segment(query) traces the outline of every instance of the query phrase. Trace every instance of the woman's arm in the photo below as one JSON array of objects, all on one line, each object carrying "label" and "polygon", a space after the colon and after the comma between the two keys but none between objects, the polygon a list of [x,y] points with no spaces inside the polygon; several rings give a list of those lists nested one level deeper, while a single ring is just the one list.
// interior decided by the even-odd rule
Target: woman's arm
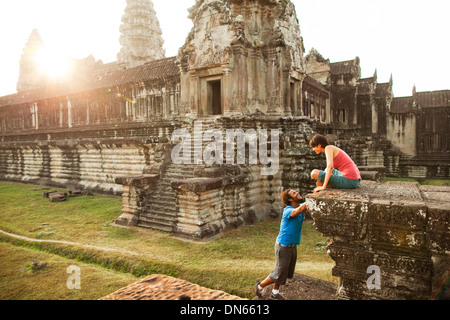
[{"label": "woman's arm", "polygon": [[332,146],[327,146],[325,149],[325,153],[327,162],[327,166],[325,170],[326,174],[325,173],[325,178],[323,184],[323,186],[315,188],[314,192],[316,192],[321,191],[326,189],[331,176],[332,172],[334,168],[334,160],[334,147]]}]

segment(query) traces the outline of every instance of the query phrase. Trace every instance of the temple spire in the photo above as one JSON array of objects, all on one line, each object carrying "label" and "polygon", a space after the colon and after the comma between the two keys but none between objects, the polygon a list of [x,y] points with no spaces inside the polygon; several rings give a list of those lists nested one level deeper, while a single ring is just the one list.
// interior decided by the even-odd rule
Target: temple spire
[{"label": "temple spire", "polygon": [[126,68],[130,68],[138,66],[150,61],[165,58],[165,52],[163,48],[164,42],[162,38],[162,32],[160,26],[152,1],[148,0],[127,0],[127,5],[122,19],[120,43],[122,47],[118,55],[118,63],[120,67]]},{"label": "temple spire", "polygon": [[37,60],[37,56],[44,46],[43,41],[37,29],[33,29],[33,30],[24,48],[20,61],[20,70],[19,77],[16,88],[18,92],[24,91],[36,88],[42,85],[42,75],[39,71],[39,66]]}]

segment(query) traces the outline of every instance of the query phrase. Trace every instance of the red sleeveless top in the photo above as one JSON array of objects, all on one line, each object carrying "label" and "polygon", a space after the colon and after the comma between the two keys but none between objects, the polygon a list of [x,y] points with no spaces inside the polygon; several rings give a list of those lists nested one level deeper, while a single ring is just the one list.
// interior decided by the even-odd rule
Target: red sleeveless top
[{"label": "red sleeveless top", "polygon": [[354,162],[348,155],[347,153],[342,150],[340,150],[337,156],[334,158],[333,163],[333,167],[341,172],[343,176],[344,176],[348,179],[352,180],[356,180],[361,179],[360,171]]}]

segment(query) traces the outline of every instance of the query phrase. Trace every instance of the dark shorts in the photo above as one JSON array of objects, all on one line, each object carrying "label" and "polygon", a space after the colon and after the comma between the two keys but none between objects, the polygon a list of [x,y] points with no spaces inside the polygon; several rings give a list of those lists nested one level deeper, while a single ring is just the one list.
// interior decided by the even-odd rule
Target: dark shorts
[{"label": "dark shorts", "polygon": [[[340,189],[354,189],[360,186],[361,179],[355,180],[351,180],[342,175],[342,174],[339,170],[335,169],[333,169],[332,174],[330,178],[329,183],[333,188]],[[318,179],[320,182],[324,182],[325,178],[326,172],[322,170],[322,171],[319,172]]]},{"label": "dark shorts", "polygon": [[287,247],[283,246],[276,242],[275,246],[276,264],[274,269],[269,276],[273,281],[279,285],[285,285],[287,279],[292,279],[294,275],[297,258],[297,246]]}]

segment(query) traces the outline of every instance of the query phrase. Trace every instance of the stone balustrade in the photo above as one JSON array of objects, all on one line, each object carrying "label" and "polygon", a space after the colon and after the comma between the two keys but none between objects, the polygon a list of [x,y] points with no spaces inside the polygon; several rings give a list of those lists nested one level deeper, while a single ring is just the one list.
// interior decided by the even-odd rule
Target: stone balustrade
[{"label": "stone balustrade", "polygon": [[150,175],[127,176],[117,177],[115,180],[116,183],[122,185],[122,199],[123,203],[122,210],[122,215],[115,220],[115,224],[126,226],[137,226],[143,207],[143,203],[154,185],[159,181],[159,174],[148,174]]}]

